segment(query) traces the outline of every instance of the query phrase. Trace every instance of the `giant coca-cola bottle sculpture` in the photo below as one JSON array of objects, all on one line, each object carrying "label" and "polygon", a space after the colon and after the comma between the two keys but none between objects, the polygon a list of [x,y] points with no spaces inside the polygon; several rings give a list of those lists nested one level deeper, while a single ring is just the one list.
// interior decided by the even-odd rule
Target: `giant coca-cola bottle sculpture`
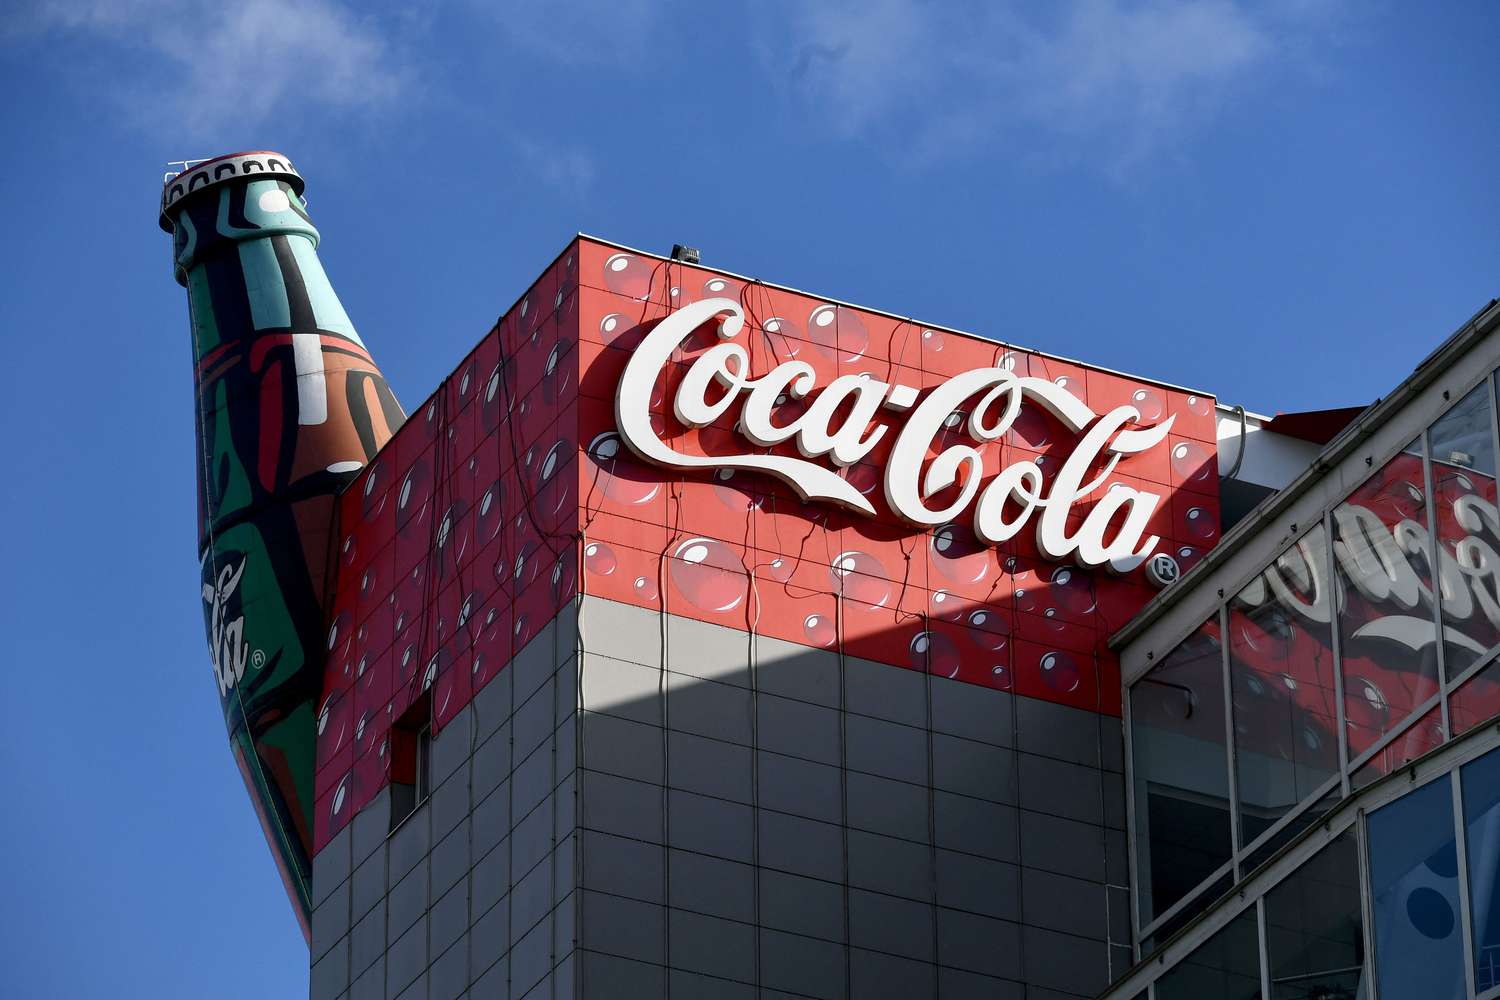
[{"label": "giant coca-cola bottle sculpture", "polygon": [[325,602],[333,580],[335,496],[398,428],[405,416],[334,293],[317,256],[319,237],[306,212],[302,179],[284,155],[263,151],[228,155],[205,161],[166,180],[159,223],[172,235],[175,278],[188,289],[194,365],[202,600],[211,661],[234,754],[306,932],[313,816],[316,707],[330,637],[325,634]]}]

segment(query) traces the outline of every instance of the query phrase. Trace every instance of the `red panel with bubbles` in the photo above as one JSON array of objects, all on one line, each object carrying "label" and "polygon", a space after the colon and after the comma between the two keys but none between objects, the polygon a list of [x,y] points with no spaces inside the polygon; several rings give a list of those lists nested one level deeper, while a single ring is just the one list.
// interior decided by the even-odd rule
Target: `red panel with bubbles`
[{"label": "red panel with bubbles", "polygon": [[[1103,455],[1084,475],[1160,496],[1147,528],[1184,566],[1198,559],[1219,537],[1213,400],[1009,345],[1007,329],[971,336],[581,239],[570,245],[459,365],[340,499],[339,569],[318,745],[316,843],[320,847],[388,781],[391,722],[427,691],[439,729],[496,676],[526,642],[580,592],[640,606],[1108,714],[1119,714],[1119,671],[1105,641],[1156,593],[1139,568],[1124,575],[1044,558],[1037,543],[1038,508],[1017,534],[995,546],[974,534],[974,499],[949,518],[917,527],[898,517],[885,498],[884,479],[892,448],[912,405],[954,376],[975,368],[997,368],[1065,389],[1097,415],[1132,405],[1137,430],[1172,421],[1170,433],[1150,451],[1111,462]],[[817,384],[804,398],[784,392],[773,410],[777,427],[799,419],[833,378],[858,375],[911,390],[906,406],[882,406],[873,421],[886,430],[869,453],[838,474],[875,509],[873,516],[799,498],[799,484],[719,463],[701,469],[665,468],[637,457],[618,432],[614,407],[619,378],[656,325],[681,307],[715,297],[739,303],[751,378],[790,360],[808,365]],[[980,445],[966,431],[970,399],[929,444],[926,463],[953,446],[974,447],[983,468],[962,470],[957,484],[929,499],[934,506],[953,499],[977,474],[976,493],[1014,462],[1035,462],[1045,494],[1081,436],[1039,406],[1024,404],[1000,440]],[[695,360],[723,339],[711,322],[687,335],[658,376],[649,403],[652,431],[679,454],[716,459],[747,455],[802,457],[792,440],[761,448],[739,434],[739,401],[701,430],[678,424],[672,401]],[[1062,519],[1070,536],[1082,525],[1103,490],[1079,499]]]}]

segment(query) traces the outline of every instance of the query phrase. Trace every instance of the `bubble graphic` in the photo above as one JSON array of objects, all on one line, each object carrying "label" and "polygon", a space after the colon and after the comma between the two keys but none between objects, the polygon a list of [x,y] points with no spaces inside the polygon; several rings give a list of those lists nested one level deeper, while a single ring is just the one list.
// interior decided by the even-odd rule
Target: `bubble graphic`
[{"label": "bubble graphic", "polygon": [[841,553],[830,564],[830,576],[834,587],[846,597],[867,606],[884,607],[891,600],[893,587],[886,570],[875,557],[866,553],[852,550]]},{"label": "bubble graphic", "polygon": [[825,355],[845,363],[854,361],[864,356],[869,344],[869,334],[867,328],[856,312],[845,307],[825,304],[815,308],[808,318],[808,336],[816,347]]},{"label": "bubble graphic", "polygon": [[1192,441],[1179,441],[1171,447],[1170,462],[1174,478],[1184,483],[1207,483],[1215,474],[1212,457],[1204,446]]},{"label": "bubble graphic", "polygon": [[725,542],[703,537],[693,537],[677,545],[669,562],[669,574],[675,586],[689,602],[702,610],[721,613],[731,610],[740,604],[746,594],[746,571],[740,558]]},{"label": "bubble graphic", "polygon": [[1042,679],[1051,690],[1058,693],[1070,693],[1079,687],[1081,680],[1081,670],[1072,656],[1066,652],[1055,651],[1044,654],[1041,658],[1040,663]]},{"label": "bubble graphic", "polygon": [[651,288],[653,266],[645,260],[627,253],[616,253],[605,260],[603,271],[603,277],[606,288],[612,292],[632,299],[643,300],[649,297]]},{"label": "bubble graphic", "polygon": [[934,529],[929,545],[931,562],[945,578],[957,584],[972,585],[983,581],[988,577],[991,565],[991,550],[980,542],[969,527],[955,522]]},{"label": "bubble graphic", "polygon": [[1130,402],[1140,413],[1139,422],[1147,424],[1155,423],[1161,420],[1165,413],[1166,407],[1166,396],[1161,390],[1151,387],[1142,387],[1137,389],[1132,393]]},{"label": "bubble graphic", "polygon": [[831,647],[837,639],[835,623],[828,615],[812,614],[805,618],[803,624],[803,633],[811,645],[822,647]]},{"label": "bubble graphic", "polygon": [[981,608],[970,613],[967,620],[969,637],[980,648],[991,653],[1001,653],[1008,644],[1010,632],[1010,623],[995,611]]},{"label": "bubble graphic", "polygon": [[602,542],[590,542],[584,548],[584,563],[586,571],[601,576],[611,575],[618,568],[618,560],[612,548]]},{"label": "bubble graphic", "polygon": [[926,671],[936,675],[951,678],[956,677],[961,665],[960,654],[950,638],[940,632],[924,631],[914,636],[909,644],[910,663],[914,669]]}]

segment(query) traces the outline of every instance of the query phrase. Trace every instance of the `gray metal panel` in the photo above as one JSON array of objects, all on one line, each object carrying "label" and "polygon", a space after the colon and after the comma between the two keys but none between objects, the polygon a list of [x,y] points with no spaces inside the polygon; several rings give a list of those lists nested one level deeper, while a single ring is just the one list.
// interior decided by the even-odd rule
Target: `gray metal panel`
[{"label": "gray metal panel", "polygon": [[668,855],[670,906],[752,924],[755,919],[755,869],[750,865],[680,850],[671,850]]},{"label": "gray metal panel", "polygon": [[471,765],[471,776],[472,798],[475,803],[481,802],[507,778],[511,767],[511,748],[510,725],[508,721],[496,728],[491,736],[475,750]]},{"label": "gray metal panel", "polygon": [[476,744],[484,744],[511,716],[513,691],[513,672],[509,669],[503,669],[486,683],[475,695],[471,704],[474,712]]},{"label": "gray metal panel", "polygon": [[459,1000],[469,985],[467,935],[461,935],[457,941],[432,962],[428,972],[429,1000]]},{"label": "gray metal panel", "polygon": [[927,787],[856,772],[849,772],[846,779],[848,824],[854,828],[926,843],[929,839]]},{"label": "gray metal panel", "polygon": [[591,770],[659,784],[663,776],[663,741],[661,728],[614,716],[585,711],[578,716],[582,728],[583,766]]},{"label": "gray metal panel", "polygon": [[[944,1000],[1028,1000],[1026,989],[1021,983],[1009,980],[998,979],[970,972],[949,968],[939,968],[940,997]],[[1036,1000],[1034,993],[1029,1000]]]},{"label": "gray metal panel", "polygon": [[1018,920],[1020,915],[1020,870],[1016,865],[952,851],[939,849],[936,853],[937,897],[939,905],[955,909],[966,910],[1001,919]]},{"label": "gray metal panel", "polygon": [[664,903],[665,858],[667,850],[662,846],[586,829],[582,835],[582,883],[584,887],[650,902]]},{"label": "gray metal panel", "polygon": [[1025,956],[1025,976],[1028,983],[1038,987],[1093,997],[1110,982],[1108,946],[1103,942],[1061,933],[1033,926],[1025,926],[1021,932]]},{"label": "gray metal panel", "polygon": [[756,649],[757,688],[762,692],[837,709],[841,703],[841,685],[838,655],[831,651],[791,643],[765,635],[756,635],[754,640]]},{"label": "gray metal panel", "polygon": [[342,937],[311,967],[309,979],[309,992],[310,1000],[336,1000],[349,986],[349,941],[347,937]]},{"label": "gray metal panel", "polygon": [[934,791],[935,839],[938,846],[1004,861],[1014,862],[1018,860],[1018,836],[1019,814],[1016,808],[943,791]]},{"label": "gray metal panel", "polygon": [[850,829],[847,833],[849,873],[849,885],[923,901],[930,899],[932,885],[931,866],[931,850],[929,846]]},{"label": "gray metal panel", "polygon": [[843,940],[845,919],[843,887],[837,883],[798,876],[762,868],[758,872],[760,884],[760,917],[762,926],[802,935],[834,940]]},{"label": "gray metal panel", "polygon": [[935,961],[933,905],[853,888],[849,894],[851,945],[927,962]]},{"label": "gray metal panel", "polygon": [[711,977],[675,969],[667,971],[669,995],[680,1000],[759,1000],[755,987],[749,984]]},{"label": "gray metal panel", "polygon": [[1101,760],[1099,716],[1095,713],[1031,697],[1015,698],[1016,722],[1016,747],[1028,753],[1037,754],[1098,769]]},{"label": "gray metal panel", "polygon": [[583,707],[590,711],[609,714],[656,726],[662,724],[662,687],[664,679],[660,666],[648,666],[591,651],[583,659],[582,694]]},{"label": "gray metal panel", "polygon": [[356,978],[384,955],[387,946],[386,939],[385,903],[383,898],[370,912],[355,924],[350,936],[350,971]]},{"label": "gray metal panel", "polygon": [[1006,804],[1016,803],[1013,751],[945,734],[934,734],[932,738],[932,780],[935,788]]},{"label": "gray metal panel", "polygon": [[845,657],[845,704],[848,711],[924,728],[927,716],[927,675],[916,671],[852,657]]},{"label": "gray metal panel", "polygon": [[439,785],[469,759],[473,751],[474,725],[474,709],[472,704],[463,707],[432,739],[431,768],[431,779],[434,785]]},{"label": "gray metal panel", "polygon": [[661,623],[658,613],[625,604],[599,598],[586,598],[580,617],[584,650],[595,651],[648,666],[658,666],[662,660]]},{"label": "gray metal panel", "polygon": [[555,691],[550,677],[516,709],[511,722],[513,738],[512,752],[516,760],[524,760],[551,735],[556,726]]},{"label": "gray metal panel", "polygon": [[590,890],[582,890],[581,944],[583,948],[623,957],[660,964],[665,961],[665,910],[664,906],[609,895]]},{"label": "gray metal panel", "polygon": [[744,803],[752,802],[751,755],[749,748],[679,732],[669,732],[667,738],[667,783],[672,787]]},{"label": "gray metal panel", "polygon": [[689,677],[679,673],[667,673],[667,722],[670,728],[743,745],[750,744],[752,712],[750,692],[746,688]]},{"label": "gray metal panel", "polygon": [[655,997],[664,997],[666,989],[666,970],[659,965],[640,962],[586,950],[580,950],[578,975],[582,990],[582,996],[604,1000],[650,1000]]},{"label": "gray metal panel", "polygon": [[393,886],[428,856],[431,846],[431,839],[428,806],[423,802],[397,829],[391,836],[389,843],[388,886]]},{"label": "gray metal panel", "polygon": [[1014,720],[1017,699],[1009,693],[942,677],[931,677],[932,725],[934,731],[1007,747],[1015,745]]},{"label": "gray metal panel", "polygon": [[550,923],[544,920],[537,924],[516,943],[508,957],[510,966],[511,984],[510,994],[512,998],[521,998],[549,974],[551,967],[551,955],[552,941]]},{"label": "gray metal panel", "polygon": [[465,761],[454,768],[446,781],[433,792],[430,801],[433,840],[441,840],[471,812],[469,764]]},{"label": "gray metal panel", "polygon": [[1103,885],[1033,868],[1023,868],[1021,877],[1023,910],[1027,924],[1101,940],[1107,937],[1106,891]]},{"label": "gray metal panel", "polygon": [[440,897],[454,885],[463,881],[471,866],[470,845],[470,822],[467,817],[437,845],[432,852],[430,863],[431,900]]},{"label": "gray metal panel", "polygon": [[880,952],[850,947],[850,995],[864,1000],[921,1000],[938,996],[938,966]]},{"label": "gray metal panel", "polygon": [[1106,859],[1107,841],[1105,828],[1067,819],[1023,810],[1020,814],[1021,834],[1021,860],[1024,865],[1062,874],[1071,875],[1102,883],[1106,881]]},{"label": "gray metal panel", "polygon": [[387,996],[394,998],[426,970],[427,963],[427,931],[425,915],[391,945],[386,955]]},{"label": "gray metal panel", "polygon": [[749,687],[749,659],[750,637],[743,631],[672,614],[668,619],[668,647],[673,670],[700,678],[745,687]]},{"label": "gray metal panel", "polygon": [[928,782],[927,737],[926,730],[863,716],[851,715],[846,718],[845,737],[847,765],[850,769],[924,785]]},{"label": "gray metal panel", "polygon": [[760,968],[761,982],[763,986],[815,997],[841,997],[845,995],[845,946],[771,930],[766,930],[761,933]]},{"label": "gray metal panel", "polygon": [[511,776],[511,808],[514,816],[524,817],[546,799],[553,787],[554,756],[549,739],[518,764]]},{"label": "gray metal panel", "polygon": [[470,873],[470,881],[472,900],[472,913],[476,917],[485,913],[508,894],[510,883],[510,853],[507,839],[475,863]]},{"label": "gray metal panel", "polygon": [[[751,861],[754,829],[751,809],[746,806],[674,789],[667,792],[670,846],[740,861]],[[659,825],[661,816],[659,812],[655,818]]]},{"label": "gray metal panel", "polygon": [[1101,774],[1098,769],[1021,752],[1018,756],[1020,804],[1022,808],[1099,825],[1103,824]]},{"label": "gray metal panel", "polygon": [[508,782],[502,782],[498,788],[476,805],[472,817],[472,846],[474,857],[483,857],[506,837],[511,826],[510,795]]},{"label": "gray metal panel", "polygon": [[429,898],[428,867],[425,858],[391,890],[387,902],[387,945],[391,944],[426,912]]},{"label": "gray metal panel", "polygon": [[662,787],[616,776],[583,770],[580,790],[583,827],[657,843],[663,842],[662,817]]},{"label": "gray metal panel", "polygon": [[669,953],[672,967],[743,982],[753,982],[755,975],[755,928],[751,925],[676,909],[668,910]]},{"label": "gray metal panel", "polygon": [[504,903],[493,907],[472,921],[469,933],[470,979],[477,979],[498,960],[508,953],[510,941],[509,934],[509,906]]},{"label": "gray metal panel", "polygon": [[324,956],[332,946],[349,932],[351,911],[351,880],[346,879],[312,912],[309,947],[311,960],[315,962]]},{"label": "gray metal panel", "polygon": [[757,754],[758,770],[758,798],[760,807],[835,824],[842,822],[841,771],[836,767],[778,754],[761,751]]},{"label": "gray metal panel", "polygon": [[351,821],[348,828],[352,833],[352,862],[356,866],[385,844],[390,825],[390,788],[386,785],[375,796]]},{"label": "gray metal panel", "polygon": [[435,903],[429,913],[429,944],[432,954],[439,955],[446,951],[467,931],[469,923],[469,908],[468,885],[461,882]]},{"label": "gray metal panel", "polygon": [[350,824],[346,826],[333,836],[323,850],[314,855],[312,866],[312,900],[314,907],[323,902],[350,875],[352,868],[352,832]]},{"label": "gray metal panel", "polygon": [[940,964],[1000,978],[1021,980],[1020,945],[1020,928],[1017,924],[964,912],[938,908],[938,951]]},{"label": "gray metal panel", "polygon": [[554,818],[550,797],[513,825],[510,838],[512,878],[527,872],[551,852],[553,847]]},{"label": "gray metal panel", "polygon": [[382,952],[377,961],[362,972],[357,975],[348,995],[349,1000],[385,1000],[385,972],[384,953]]},{"label": "gray metal panel", "polygon": [[513,947],[543,919],[548,915],[552,908],[552,866],[545,859],[519,879],[510,892],[511,921],[510,936]]},{"label": "gray metal panel", "polygon": [[[762,811],[758,816],[759,863],[767,867],[830,881],[841,881],[843,870],[841,827],[804,818]],[[750,860],[749,843],[740,860]]]},{"label": "gray metal panel", "polygon": [[558,661],[554,650],[555,626],[550,620],[514,657],[506,671],[512,674],[513,702],[518,705],[523,703],[549,678],[554,674]]},{"label": "gray metal panel", "polygon": [[757,737],[760,748],[837,766],[842,760],[840,737],[841,731],[838,711],[761,692],[757,699]]}]

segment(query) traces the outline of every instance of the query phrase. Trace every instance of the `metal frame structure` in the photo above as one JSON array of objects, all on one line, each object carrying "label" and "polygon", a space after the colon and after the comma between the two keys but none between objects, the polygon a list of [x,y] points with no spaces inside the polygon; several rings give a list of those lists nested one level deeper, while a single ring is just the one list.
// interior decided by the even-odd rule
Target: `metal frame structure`
[{"label": "metal frame structure", "polygon": [[[1134,955],[1140,962],[1143,942],[1193,906],[1206,911],[1153,950],[1154,960],[1139,966],[1104,995],[1130,998],[1242,912],[1251,901],[1257,906],[1261,936],[1263,991],[1270,997],[1262,894],[1352,823],[1357,827],[1365,911],[1370,907],[1363,815],[1392,798],[1396,775],[1431,774],[1431,767],[1460,753],[1476,756],[1500,743],[1500,726],[1480,726],[1453,740],[1448,697],[1500,657],[1499,645],[1450,678],[1442,643],[1442,600],[1432,602],[1437,642],[1437,691],[1352,761],[1348,748],[1342,648],[1337,618],[1330,623],[1338,733],[1339,771],[1248,844],[1242,843],[1227,609],[1234,595],[1317,522],[1322,524],[1330,575],[1334,574],[1332,513],[1369,475],[1416,440],[1421,444],[1430,565],[1436,568],[1438,545],[1431,448],[1431,427],[1475,387],[1487,386],[1492,453],[1500,457],[1500,402],[1496,396],[1500,351],[1500,307],[1493,302],[1435,352],[1385,402],[1376,404],[1328,447],[1311,469],[1263,507],[1204,561],[1114,638],[1122,663],[1127,828],[1133,842],[1139,827],[1130,690],[1210,616],[1219,617],[1225,736],[1232,839],[1231,860],[1167,910],[1142,924],[1141,882],[1136,845],[1128,852]],[[1440,708],[1444,745],[1355,791],[1350,778],[1434,709]],[[1323,818],[1248,874],[1245,861],[1328,797],[1337,782],[1341,799]],[[1462,880],[1462,893],[1467,991],[1473,998],[1475,982],[1467,880]],[[1216,904],[1207,895],[1228,871],[1239,884]],[[1370,913],[1365,913],[1366,955],[1374,956]],[[1479,1000],[1498,1000],[1500,987],[1494,987]],[[1455,817],[1463,861],[1461,810]],[[1460,797],[1459,778],[1454,771],[1454,796]]]}]

